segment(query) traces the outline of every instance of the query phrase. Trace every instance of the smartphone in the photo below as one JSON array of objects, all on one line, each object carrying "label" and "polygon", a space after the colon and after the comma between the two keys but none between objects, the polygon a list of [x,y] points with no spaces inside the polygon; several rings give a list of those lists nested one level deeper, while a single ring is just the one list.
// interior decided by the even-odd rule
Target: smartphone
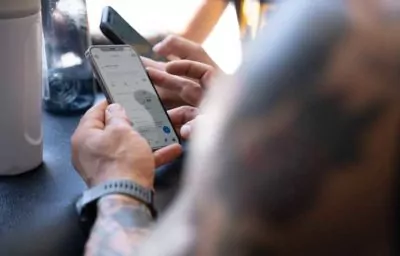
[{"label": "smartphone", "polygon": [[180,143],[180,140],[162,103],[153,84],[148,76],[146,71],[137,52],[129,45],[100,45],[96,46],[92,46],[86,51],[86,56],[91,64],[93,72],[99,83],[109,103],[120,103],[125,109],[134,129],[143,136],[154,150],[176,143]]},{"label": "smartphone", "polygon": [[131,45],[136,51],[139,55],[158,61],[167,62],[167,59],[154,53],[152,49],[153,45],[150,43],[134,29],[130,26],[128,22],[111,7],[108,6],[103,9],[100,26],[100,29],[105,36],[114,44],[118,45],[125,44]]}]

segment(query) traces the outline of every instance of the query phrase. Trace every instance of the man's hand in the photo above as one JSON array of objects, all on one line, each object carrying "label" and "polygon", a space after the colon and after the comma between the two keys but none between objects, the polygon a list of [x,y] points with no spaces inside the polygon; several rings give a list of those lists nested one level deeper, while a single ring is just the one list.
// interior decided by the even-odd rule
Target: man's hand
[{"label": "man's hand", "polygon": [[147,141],[136,132],[132,128],[124,109],[119,104],[113,104],[108,106],[106,102],[102,102],[91,109],[84,115],[72,138],[72,160],[76,169],[90,187],[112,179],[130,179],[145,187],[153,188],[154,174],[155,167],[169,162],[178,157],[181,153],[181,147],[176,144],[170,146],[153,153]]},{"label": "man's hand", "polygon": [[206,64],[211,66],[219,70],[218,66],[206,52],[201,45],[181,37],[174,35],[169,35],[162,41],[153,47],[153,51],[162,56],[167,57],[171,57],[171,56],[176,58],[190,60]]},{"label": "man's hand", "polygon": [[[160,55],[170,59],[175,59],[190,60],[194,63],[198,63],[198,65],[203,65],[208,69],[212,69],[213,71],[208,73],[215,73],[221,71],[217,64],[216,64],[199,44],[175,35],[171,35],[166,37],[163,41],[154,46],[153,51]],[[179,96],[180,93],[185,93],[181,90],[177,95],[176,87],[173,91],[166,89],[175,82],[181,85],[183,81],[188,79],[182,79],[179,81],[172,81],[168,79],[166,82],[171,82],[161,85],[157,83],[160,81],[153,80],[156,86],[157,91],[164,105],[168,109],[170,109],[185,105],[188,101]],[[166,71],[171,63],[165,63],[159,62],[146,58],[142,57],[142,61],[147,69],[159,71]],[[170,72],[175,75],[179,76],[184,74],[185,71],[181,72],[183,74],[173,73],[174,68],[171,66]],[[196,101],[188,104],[196,106],[200,100],[194,100]],[[156,78],[162,79],[161,73],[160,75],[155,74]],[[186,67],[195,66],[194,64],[189,65],[187,64],[179,64],[182,65],[186,65]],[[193,90],[202,91],[201,87]],[[181,66],[175,70],[178,70],[185,67]],[[189,77],[190,78],[197,79],[196,77]],[[191,88],[197,88],[195,86]],[[189,101],[193,101],[190,98]]]},{"label": "man's hand", "polygon": [[[161,87],[156,84],[155,83],[155,87],[160,98],[164,106],[168,109],[170,109],[181,106],[186,104],[177,94],[167,89]],[[141,57],[141,59],[143,63],[146,68],[150,68],[161,71],[165,71],[167,63],[155,61],[151,59],[145,57]]]},{"label": "man's hand", "polygon": [[203,98],[204,91],[209,88],[211,82],[215,75],[216,71],[213,67],[202,63],[186,60],[180,60],[176,61],[173,61],[165,65],[165,72],[151,67],[147,68],[149,75],[153,82],[161,88],[168,90],[179,96],[180,99],[186,103],[193,106],[198,106]]}]

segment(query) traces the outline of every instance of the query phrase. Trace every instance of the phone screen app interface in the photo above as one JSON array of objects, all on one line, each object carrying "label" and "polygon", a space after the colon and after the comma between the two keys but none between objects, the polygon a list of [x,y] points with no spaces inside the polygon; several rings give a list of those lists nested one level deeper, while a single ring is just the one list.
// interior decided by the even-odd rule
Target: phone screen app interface
[{"label": "phone screen app interface", "polygon": [[93,58],[101,72],[101,75],[114,101],[122,105],[133,124],[133,128],[140,133],[143,137],[147,139],[152,148],[159,148],[179,141],[155,91],[137,55],[130,47],[124,47],[123,50],[107,50],[96,48],[91,50]]}]

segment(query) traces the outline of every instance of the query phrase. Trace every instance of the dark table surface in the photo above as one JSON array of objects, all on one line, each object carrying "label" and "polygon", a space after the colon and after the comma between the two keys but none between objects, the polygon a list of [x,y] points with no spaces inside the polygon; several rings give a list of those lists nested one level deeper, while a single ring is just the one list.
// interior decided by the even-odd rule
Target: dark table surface
[{"label": "dark table surface", "polygon": [[[79,120],[80,116],[68,117],[53,116],[44,112],[43,118],[44,140],[44,161],[41,167],[26,174],[14,177],[0,177],[0,255],[69,255],[81,255],[86,239],[80,229],[74,206],[76,200],[85,188],[83,181],[74,170],[70,162],[70,138]],[[170,202],[176,190],[177,185],[170,185],[157,189],[156,200],[156,205],[159,210],[163,211]]]}]

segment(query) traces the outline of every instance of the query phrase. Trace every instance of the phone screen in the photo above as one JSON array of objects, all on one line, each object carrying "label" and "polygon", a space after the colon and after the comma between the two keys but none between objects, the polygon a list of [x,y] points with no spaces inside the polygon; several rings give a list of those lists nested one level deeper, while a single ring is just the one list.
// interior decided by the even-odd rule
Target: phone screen
[{"label": "phone screen", "polygon": [[[149,42],[128,24],[128,22],[123,19],[114,9],[110,7],[106,7],[103,12],[102,22],[104,23],[118,39],[118,40],[123,42],[123,44],[128,44],[132,46],[140,55],[157,61],[161,61],[165,62],[167,59],[154,53],[152,49],[153,47]],[[112,41],[112,38],[108,38]],[[112,43],[117,43],[116,41]],[[104,34],[107,36],[107,33]]]},{"label": "phone screen", "polygon": [[129,118],[133,124],[133,128],[141,134],[149,143],[154,150],[180,141],[172,126],[168,116],[159,98],[157,93],[146,72],[137,53],[129,46],[99,46],[97,47],[91,47],[89,51],[91,59],[103,86],[111,101],[122,105],[125,109]]}]

